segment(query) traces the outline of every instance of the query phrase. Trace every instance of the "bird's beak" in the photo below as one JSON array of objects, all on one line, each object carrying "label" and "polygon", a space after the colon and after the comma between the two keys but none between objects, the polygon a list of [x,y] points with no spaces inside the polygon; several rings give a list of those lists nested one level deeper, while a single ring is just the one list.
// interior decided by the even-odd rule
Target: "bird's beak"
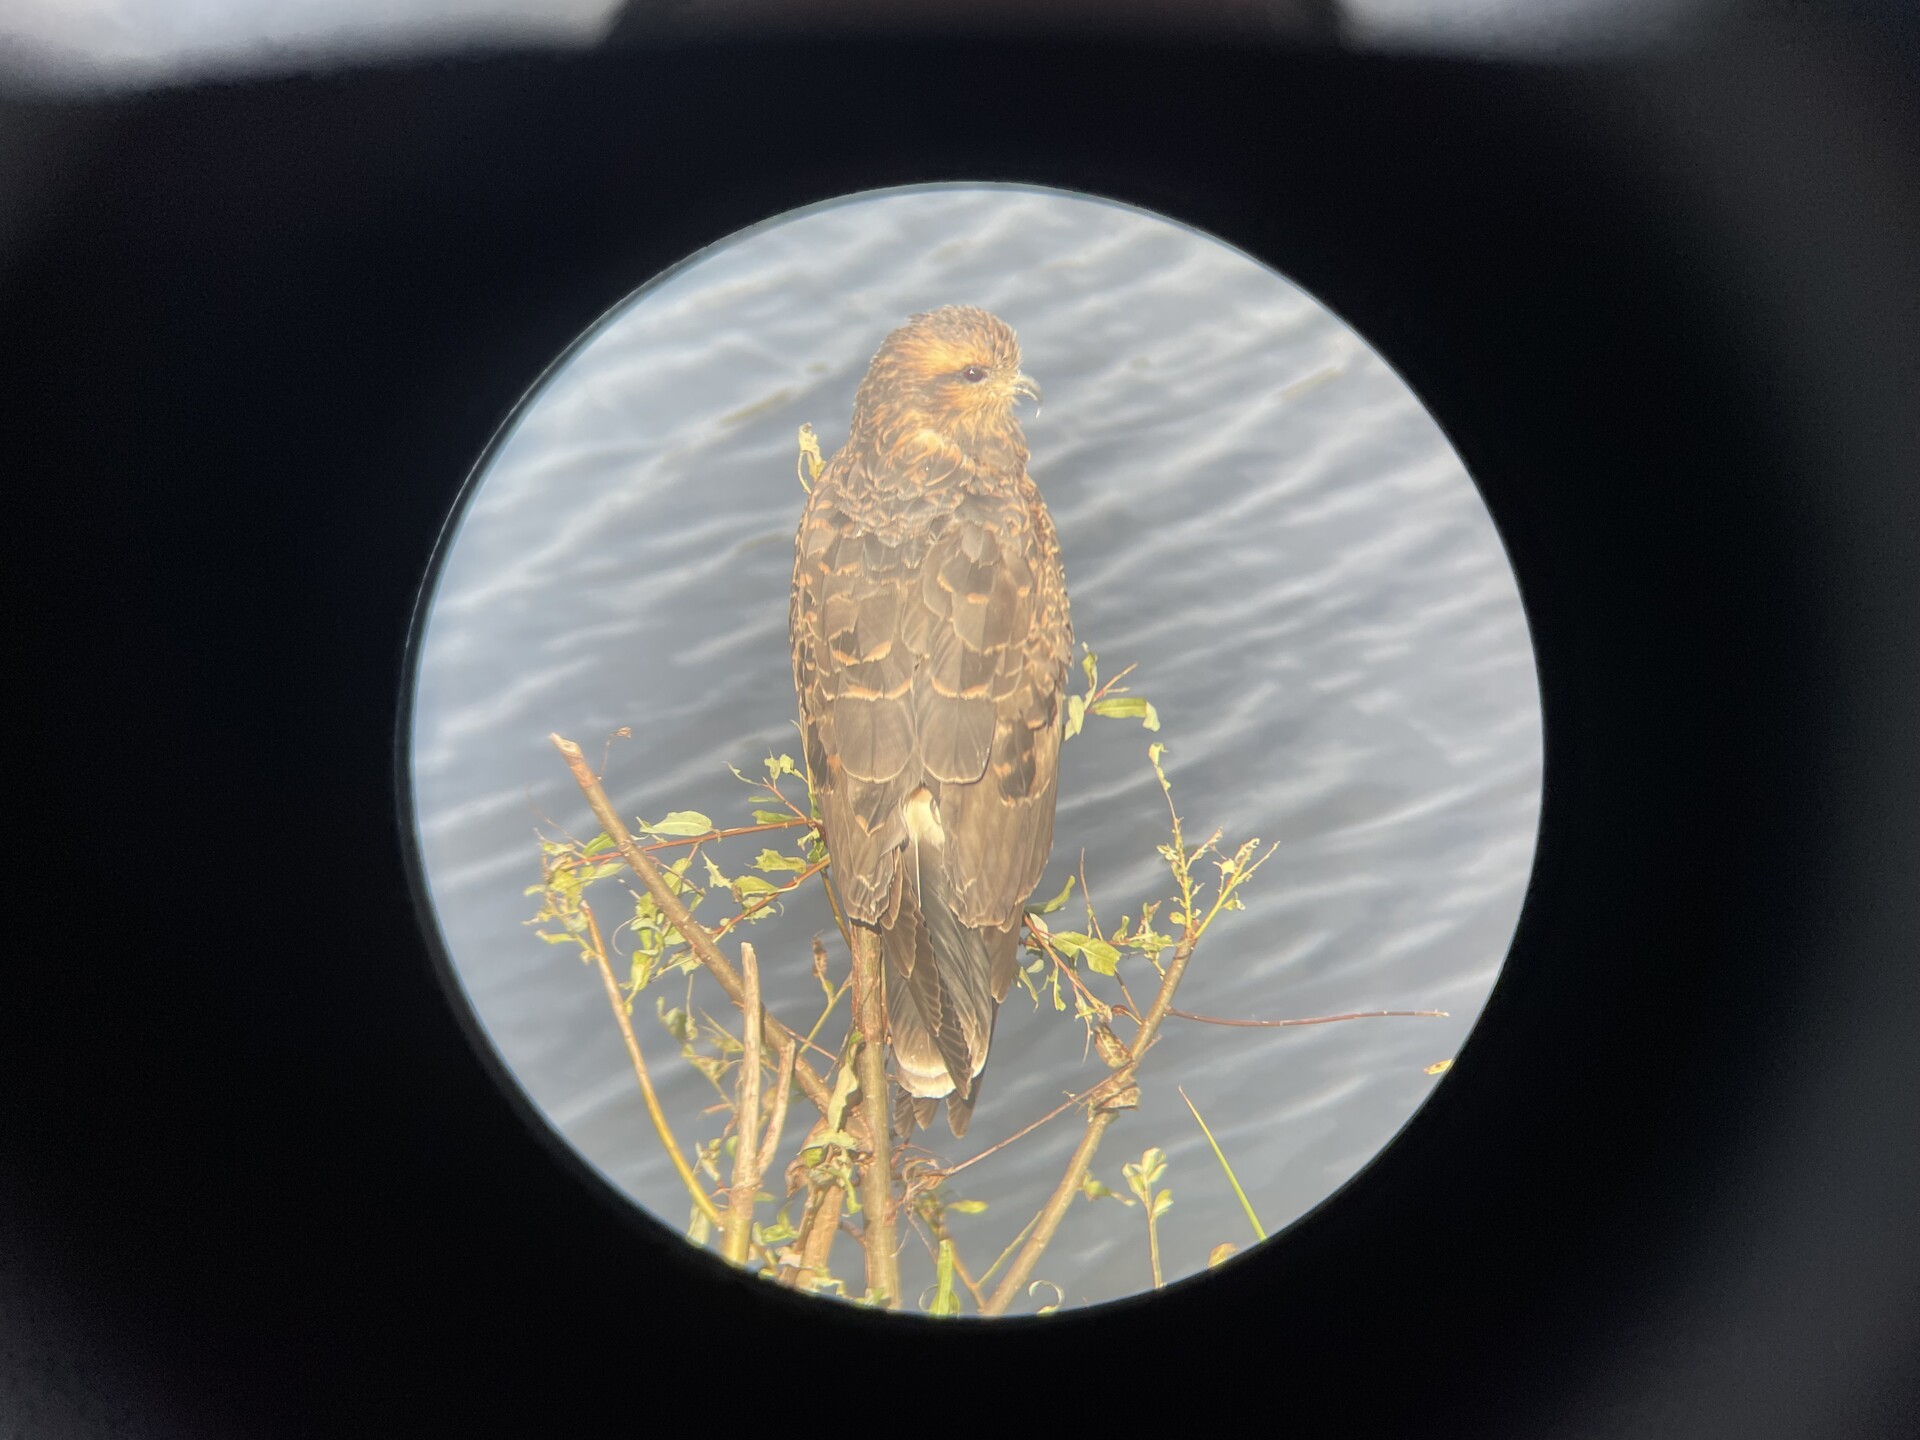
[{"label": "bird's beak", "polygon": [[1033,400],[1036,408],[1034,413],[1036,418],[1040,412],[1043,396],[1040,388],[1035,381],[1024,373],[1016,374],[1012,387],[1014,395],[1023,395]]}]

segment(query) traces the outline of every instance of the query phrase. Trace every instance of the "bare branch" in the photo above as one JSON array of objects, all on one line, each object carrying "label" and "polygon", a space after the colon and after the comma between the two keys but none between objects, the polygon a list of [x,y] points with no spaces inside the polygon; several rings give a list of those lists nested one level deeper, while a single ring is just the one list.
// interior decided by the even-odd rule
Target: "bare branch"
[{"label": "bare branch", "polygon": [[[1103,1136],[1119,1111],[1112,1108],[1096,1108],[1056,1189],[1040,1211],[1030,1235],[992,1295],[984,1314],[1001,1315],[1022,1290],[1079,1189]],[[1154,1040],[1171,1007],[1172,998],[1190,960],[1198,939],[1198,929],[1191,924],[1166,968],[1159,991],[1128,1050],[1130,1065],[1136,1066]],[[1108,1086],[1130,1071],[1121,1070],[1102,1083]]]},{"label": "bare branch", "polygon": [[757,1162],[761,1083],[762,1033],[759,971],[753,945],[744,943],[740,949],[743,984],[743,1053],[737,1081],[735,1108],[735,1155],[728,1207],[722,1228],[722,1255],[736,1265],[745,1264],[751,1239],[752,1221],[759,1178]]},{"label": "bare branch", "polygon": [[[1168,1015],[1186,1020],[1222,1026],[1250,1028],[1278,1028],[1316,1025],[1370,1018],[1450,1018],[1450,1012],[1439,1010],[1380,1010],[1345,1013],[1321,1016],[1272,1020],[1232,1019],[1204,1015],[1169,1007]],[[1130,1010],[1122,1012],[1120,1007],[1115,1007],[1116,1013],[1128,1013],[1131,1018],[1136,1018]]]},{"label": "bare branch", "polygon": [[862,1177],[861,1200],[864,1213],[863,1243],[865,1247],[869,1293],[891,1310],[901,1304],[890,1157],[890,1121],[885,1060],[885,1017],[879,932],[864,926],[855,926],[853,951],[855,1018],[859,1034],[858,1074],[864,1115],[869,1133],[869,1158]]}]

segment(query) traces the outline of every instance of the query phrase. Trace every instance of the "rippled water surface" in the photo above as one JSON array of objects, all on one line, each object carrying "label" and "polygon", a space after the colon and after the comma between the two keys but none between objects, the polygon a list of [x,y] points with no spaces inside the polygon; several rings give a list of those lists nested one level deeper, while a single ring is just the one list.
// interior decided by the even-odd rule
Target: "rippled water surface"
[{"label": "rippled water surface", "polygon": [[[1357,1172],[1420,1106],[1484,1005],[1515,927],[1533,853],[1541,789],[1541,729],[1535,673],[1517,589],[1485,507],[1435,422],[1385,363],[1316,301],[1237,252],[1136,211],[1035,191],[905,191],[810,213],[706,254],[621,310],[549,380],[490,462],[443,567],[421,650],[412,753],[426,871],[452,961],[487,1034],[550,1122],[617,1186],[677,1227],[690,1207],[654,1138],[596,975],[524,926],[546,818],[585,838],[597,829],[546,735],[573,736],[595,761],[616,728],[605,784],[627,816],[687,808],[743,824],[746,792],[727,770],[798,748],[786,628],[793,533],[804,497],[795,477],[795,427],[812,422],[829,454],[843,440],[856,385],[882,336],[912,313],[952,302],[987,306],[1014,325],[1047,402],[1025,420],[1034,473],[1060,529],[1075,627],[1111,671],[1130,661],[1164,728],[1099,719],[1064,749],[1055,854],[1039,893],[1051,896],[1080,863],[1107,920],[1166,893],[1164,804],[1145,754],[1158,737],[1189,833],[1280,841],[1279,851],[1201,948],[1178,1003],[1206,1015],[1272,1019],[1381,1008],[1450,1010],[1451,1019],[1375,1019],[1303,1028],[1231,1029],[1173,1019],[1143,1070],[1143,1105],[1108,1131],[1094,1174],[1124,1194],[1120,1165],[1160,1145],[1175,1203],[1160,1224],[1168,1278],[1203,1268],[1211,1247],[1252,1234],[1174,1083],[1204,1114],[1269,1232],[1297,1218]],[[981,1101],[968,1140],[923,1136],[948,1161],[984,1150],[1104,1074],[1077,1023],[1015,990],[1002,1012]],[[1061,1172],[1081,1124],[1070,1114],[955,1179],[957,1193],[991,1199],[986,1213],[954,1220],[963,1255],[982,1269],[1030,1219]],[[1117,1298],[1149,1283],[1140,1211],[1080,1201],[1038,1269],[1073,1304]],[[832,926],[823,901],[810,898],[754,930],[772,1007],[803,1026],[818,1011],[808,941]],[[654,1021],[648,995],[635,1014],[669,1113],[689,1118],[716,1098]],[[924,1249],[909,1241],[908,1287],[931,1277]],[[1152,971],[1133,961],[1129,981],[1145,1003]],[[805,1130],[796,1104],[784,1153]],[[837,1268],[858,1280],[850,1242]]]}]

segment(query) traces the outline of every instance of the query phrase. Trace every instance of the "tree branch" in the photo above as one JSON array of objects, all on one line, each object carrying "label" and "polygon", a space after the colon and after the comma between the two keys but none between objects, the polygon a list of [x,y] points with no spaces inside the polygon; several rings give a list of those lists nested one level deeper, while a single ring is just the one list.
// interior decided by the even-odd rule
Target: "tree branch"
[{"label": "tree branch", "polygon": [[[740,978],[707,931],[695,921],[653,860],[636,844],[587,763],[578,744],[555,733],[548,738],[563,757],[599,823],[669,921],[687,941],[694,954],[717,981],[734,1005],[745,1007],[745,990]],[[796,1049],[793,1073],[802,1090],[824,1115],[830,1102],[828,1087]],[[764,1008],[761,1017],[766,1032],[779,1043],[800,1038]],[[773,1063],[764,1054],[762,1063]]]},{"label": "tree branch", "polygon": [[[1119,1111],[1110,1108],[1096,1109],[1056,1189],[1041,1210],[1027,1240],[995,1290],[983,1314],[1000,1316],[1021,1292],[1079,1190],[1103,1136]],[[1200,934],[1192,922],[1164,972],[1161,986],[1128,1051],[1127,1067],[1136,1067],[1155,1039],[1172,1005],[1173,996],[1195,949]],[[1131,1073],[1125,1066],[1109,1083]]]},{"label": "tree branch", "polygon": [[[1450,1018],[1450,1012],[1439,1010],[1379,1010],[1277,1020],[1233,1019],[1203,1015],[1171,1007],[1168,1012],[1173,1017],[1220,1026],[1248,1028],[1279,1028],[1316,1025],[1370,1018]],[[1115,1007],[1117,1013],[1132,1013]]]},{"label": "tree branch", "polygon": [[761,1086],[762,1035],[759,972],[753,945],[741,945],[743,984],[743,1055],[737,1080],[735,1110],[735,1156],[727,1210],[722,1228],[722,1256],[737,1265],[744,1265],[748,1255],[759,1175],[758,1169]]},{"label": "tree branch", "polygon": [[868,1291],[890,1310],[901,1304],[891,1170],[890,1121],[885,1060],[885,1022],[880,933],[863,925],[854,925],[853,967],[856,1023],[860,1038],[857,1075],[861,1090],[861,1107],[869,1134],[870,1153],[861,1184]]}]

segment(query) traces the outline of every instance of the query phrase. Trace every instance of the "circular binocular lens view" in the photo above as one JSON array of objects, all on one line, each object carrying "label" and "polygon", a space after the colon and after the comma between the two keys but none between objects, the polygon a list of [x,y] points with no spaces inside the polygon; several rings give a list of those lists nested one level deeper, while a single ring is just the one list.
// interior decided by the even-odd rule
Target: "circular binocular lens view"
[{"label": "circular binocular lens view", "polygon": [[1241,252],[1159,216],[1069,193],[981,186],[877,192],[782,217],[714,246],[620,304],[539,381],[479,467],[439,561],[417,646],[410,757],[427,895],[458,990],[536,1110],[605,1179],[691,1243],[797,1291],[913,1313],[989,1318],[1113,1301],[1224,1265],[1328,1199],[1404,1127],[1445,1073],[1489,995],[1516,927],[1533,857],[1543,766],[1538,684],[1517,585],[1485,506],[1438,424],[1379,354],[1313,297]]}]

